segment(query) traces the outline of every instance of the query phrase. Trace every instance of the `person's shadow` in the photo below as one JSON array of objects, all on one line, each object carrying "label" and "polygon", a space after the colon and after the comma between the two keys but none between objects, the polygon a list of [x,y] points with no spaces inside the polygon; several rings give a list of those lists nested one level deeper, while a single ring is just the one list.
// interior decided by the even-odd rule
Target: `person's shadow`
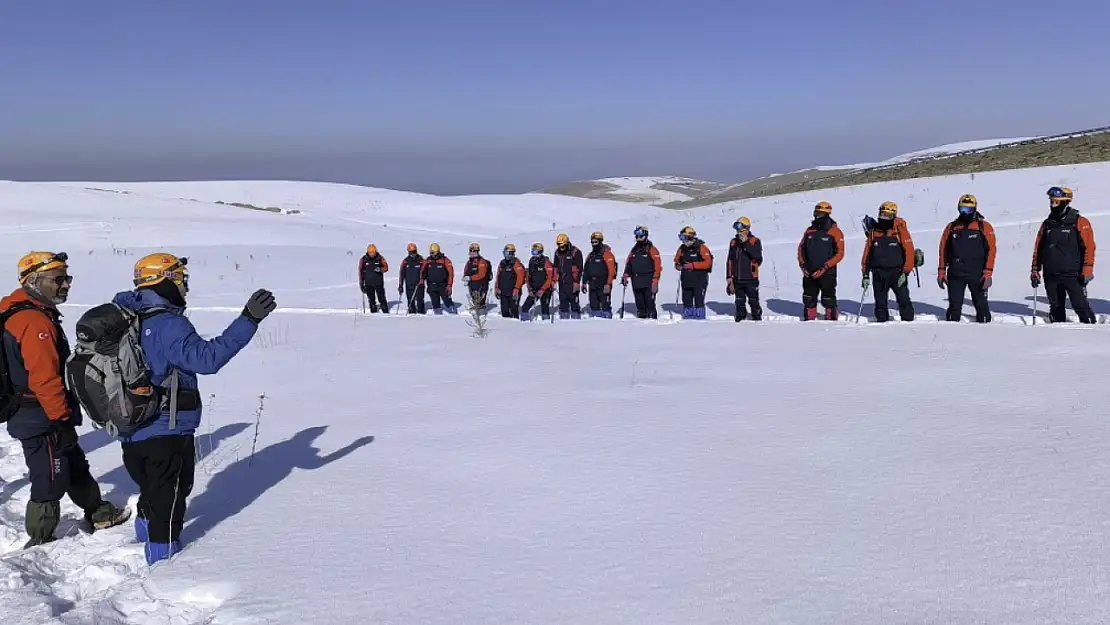
[{"label": "person's shadow", "polygon": [[[202,469],[204,460],[213,454],[216,449],[225,441],[246,430],[251,424],[243,422],[224,425],[207,435],[198,431],[195,435],[195,461],[197,469]],[[139,494],[139,487],[131,478],[124,465],[122,465],[102,476],[94,476],[101,485],[101,489],[105,496],[111,495],[110,499],[118,505],[122,505],[129,497]],[[106,484],[112,488],[105,488]]]},{"label": "person's shadow", "polygon": [[269,446],[249,457],[243,458],[226,467],[209,481],[204,491],[190,503],[187,518],[191,516],[182,538],[191,542],[200,539],[220,523],[238,514],[255,501],[264,493],[288,477],[294,469],[315,470],[333,462],[374,441],[374,436],[365,436],[330,454],[321,457],[313,442],[326,430],[326,426],[318,426],[302,430],[289,439]]}]

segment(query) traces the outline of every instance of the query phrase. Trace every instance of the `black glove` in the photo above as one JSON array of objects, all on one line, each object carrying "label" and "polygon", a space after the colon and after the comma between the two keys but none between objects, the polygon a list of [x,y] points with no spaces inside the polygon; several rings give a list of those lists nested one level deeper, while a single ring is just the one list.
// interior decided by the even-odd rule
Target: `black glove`
[{"label": "black glove", "polygon": [[263,289],[259,289],[249,298],[242,314],[258,325],[266,316],[276,308],[276,303],[273,294],[267,290]]},{"label": "black glove", "polygon": [[63,452],[69,450],[78,446],[78,435],[75,427],[68,422],[58,422],[51,431],[50,434],[54,449],[59,452]]}]

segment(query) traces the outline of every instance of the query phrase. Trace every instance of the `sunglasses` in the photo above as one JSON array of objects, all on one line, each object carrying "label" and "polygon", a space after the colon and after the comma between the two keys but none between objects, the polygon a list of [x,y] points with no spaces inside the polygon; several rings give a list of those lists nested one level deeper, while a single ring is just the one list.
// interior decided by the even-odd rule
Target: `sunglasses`
[{"label": "sunglasses", "polygon": [[71,284],[73,281],[73,276],[69,275],[63,275],[61,276],[56,276],[51,279],[54,284],[58,286],[61,286],[65,284]]}]

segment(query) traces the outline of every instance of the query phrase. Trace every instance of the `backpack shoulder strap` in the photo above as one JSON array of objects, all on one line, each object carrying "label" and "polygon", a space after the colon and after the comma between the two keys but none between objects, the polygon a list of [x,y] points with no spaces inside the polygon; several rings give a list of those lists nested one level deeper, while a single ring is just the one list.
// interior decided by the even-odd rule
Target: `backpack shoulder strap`
[{"label": "backpack shoulder strap", "polygon": [[15,314],[24,310],[38,310],[44,314],[47,313],[31,302],[25,301],[14,304],[7,310],[0,314],[0,315],[5,321]]}]

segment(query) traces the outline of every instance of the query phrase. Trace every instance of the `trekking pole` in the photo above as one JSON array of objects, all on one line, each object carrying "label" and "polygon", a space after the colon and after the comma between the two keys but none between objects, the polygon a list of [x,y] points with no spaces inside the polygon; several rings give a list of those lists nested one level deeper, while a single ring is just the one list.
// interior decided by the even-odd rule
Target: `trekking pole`
[{"label": "trekking pole", "polygon": [[621,304],[619,312],[619,319],[623,320],[624,316],[625,302],[627,287],[627,283],[622,285],[622,293]]},{"label": "trekking pole", "polygon": [[675,302],[673,307],[670,312],[670,319],[673,320],[674,316],[674,310],[678,308],[681,289],[681,278],[676,286]]},{"label": "trekking pole", "polygon": [[366,313],[366,309],[367,293],[359,291],[361,292],[360,301],[362,308],[362,314],[365,315]]},{"label": "trekking pole", "polygon": [[1037,316],[1038,298],[1039,284],[1034,286],[1033,309],[1033,314],[1032,325],[1036,325]]},{"label": "trekking pole", "polygon": [[857,325],[862,317],[862,313],[864,306],[864,299],[866,295],[867,287],[864,287],[861,293],[861,300],[858,314],[855,322]]},{"label": "trekking pole", "polygon": [[917,286],[920,290],[921,287],[919,271],[918,272],[918,267],[914,267],[914,271],[915,277],[917,281]]},{"label": "trekking pole", "polygon": [[553,284],[551,288],[552,289],[551,298],[551,302],[549,305],[550,323],[553,324],[558,313],[558,306],[562,300],[558,293],[557,285]]}]

